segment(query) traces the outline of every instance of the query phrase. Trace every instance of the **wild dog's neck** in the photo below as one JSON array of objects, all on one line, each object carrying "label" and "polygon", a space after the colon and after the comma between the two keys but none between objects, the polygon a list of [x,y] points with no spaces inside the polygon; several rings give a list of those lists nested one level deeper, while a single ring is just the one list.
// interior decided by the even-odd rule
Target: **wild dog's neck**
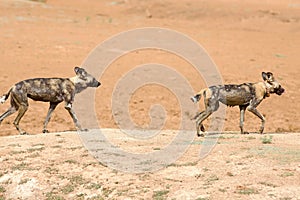
[{"label": "wild dog's neck", "polygon": [[76,76],[74,77],[68,78],[72,81],[70,82],[73,82],[75,86],[75,93],[79,93],[83,91],[83,90],[87,88],[87,86],[84,82],[80,81],[80,79]]},{"label": "wild dog's neck", "polygon": [[262,82],[264,85],[265,89],[265,93],[264,98],[271,96],[270,95],[270,90],[266,82]]}]

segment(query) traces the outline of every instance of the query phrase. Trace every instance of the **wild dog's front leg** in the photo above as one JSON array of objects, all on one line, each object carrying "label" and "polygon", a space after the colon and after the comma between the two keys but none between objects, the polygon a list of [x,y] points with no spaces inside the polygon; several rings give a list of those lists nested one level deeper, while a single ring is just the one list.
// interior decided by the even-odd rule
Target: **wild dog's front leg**
[{"label": "wild dog's front leg", "polygon": [[58,104],[59,103],[56,103],[50,102],[50,106],[45,120],[44,122],[43,133],[47,133],[49,132],[46,127],[47,127],[47,125],[49,122],[50,121],[52,112],[53,112]]},{"label": "wild dog's front leg", "polygon": [[243,128],[244,122],[244,120],[245,110],[247,106],[239,106],[240,110],[240,126],[241,134],[250,134],[248,132],[244,132]]},{"label": "wild dog's front leg", "polygon": [[264,129],[265,121],[265,119],[261,113],[259,113],[259,111],[254,107],[250,105],[247,109],[254,114],[261,119],[261,124],[262,122],[260,129],[259,128],[259,133],[260,133],[262,134]]},{"label": "wild dog's front leg", "polygon": [[74,110],[73,111],[72,104],[70,103],[66,103],[65,108],[69,113],[72,118],[77,130],[83,131],[87,131],[87,129],[83,129],[80,124]]}]

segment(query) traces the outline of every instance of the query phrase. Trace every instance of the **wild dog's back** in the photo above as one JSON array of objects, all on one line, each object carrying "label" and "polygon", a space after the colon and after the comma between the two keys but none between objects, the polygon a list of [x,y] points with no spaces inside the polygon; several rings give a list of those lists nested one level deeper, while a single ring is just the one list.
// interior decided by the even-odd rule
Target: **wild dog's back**
[{"label": "wild dog's back", "polygon": [[219,101],[226,105],[231,106],[241,105],[245,105],[249,104],[251,99],[252,99],[255,94],[255,90],[252,83],[246,83],[237,85],[233,84],[223,85],[219,87]]},{"label": "wild dog's back", "polygon": [[16,93],[22,93],[28,97],[36,101],[53,102],[59,102],[71,100],[72,96],[74,96],[75,86],[73,82],[66,78],[36,78],[32,79],[29,79],[22,81],[18,83],[13,87],[13,91]]}]

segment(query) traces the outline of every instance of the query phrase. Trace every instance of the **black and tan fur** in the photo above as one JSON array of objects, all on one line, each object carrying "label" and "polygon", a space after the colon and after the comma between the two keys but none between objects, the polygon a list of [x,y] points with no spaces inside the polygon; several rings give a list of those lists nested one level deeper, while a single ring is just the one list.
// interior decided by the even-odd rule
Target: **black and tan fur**
[{"label": "black and tan fur", "polygon": [[193,97],[190,99],[194,102],[198,102],[202,95],[204,98],[205,110],[199,113],[193,118],[196,122],[197,135],[201,137],[200,130],[204,132],[205,130],[202,122],[210,116],[214,112],[219,108],[219,102],[220,102],[228,106],[239,106],[240,110],[240,129],[242,134],[247,133],[243,129],[244,118],[244,114],[246,109],[261,119],[262,123],[258,133],[263,133],[265,121],[264,117],[256,108],[265,98],[270,96],[270,94],[274,93],[280,95],[284,92],[284,88],[282,88],[278,81],[277,82],[271,72],[262,72],[263,81],[255,83],[245,83],[238,85],[233,84],[213,86],[204,89],[199,92]]},{"label": "black and tan fur", "polygon": [[95,78],[86,72],[83,68],[75,67],[74,70],[77,76],[70,78],[40,78],[28,79],[15,84],[9,91],[8,93],[3,95],[0,99],[0,102],[3,103],[11,96],[10,102],[11,106],[7,111],[0,116],[0,123],[7,117],[14,113],[18,110],[18,115],[14,121],[14,125],[20,134],[26,134],[26,132],[20,128],[19,123],[22,118],[27,110],[29,105],[28,102],[28,97],[36,101],[50,102],[50,106],[46,118],[44,122],[43,133],[48,133],[47,125],[50,120],[52,112],[53,112],[58,104],[65,101],[65,108],[71,116],[77,129],[82,130],[81,126],[72,107],[74,100],[75,94],[80,92],[88,87],[97,87],[101,85]]}]

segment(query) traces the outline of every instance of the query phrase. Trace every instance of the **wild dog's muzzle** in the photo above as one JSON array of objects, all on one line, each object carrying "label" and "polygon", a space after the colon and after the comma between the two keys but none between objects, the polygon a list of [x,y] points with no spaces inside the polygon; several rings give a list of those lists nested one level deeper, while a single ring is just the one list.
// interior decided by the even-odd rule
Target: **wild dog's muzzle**
[{"label": "wild dog's muzzle", "polygon": [[281,87],[277,88],[274,89],[274,93],[278,94],[276,95],[282,95],[280,94],[284,93],[285,89],[284,88],[280,86]]},{"label": "wild dog's muzzle", "polygon": [[92,87],[98,87],[102,84],[100,82],[96,81],[95,81],[89,86]]}]

